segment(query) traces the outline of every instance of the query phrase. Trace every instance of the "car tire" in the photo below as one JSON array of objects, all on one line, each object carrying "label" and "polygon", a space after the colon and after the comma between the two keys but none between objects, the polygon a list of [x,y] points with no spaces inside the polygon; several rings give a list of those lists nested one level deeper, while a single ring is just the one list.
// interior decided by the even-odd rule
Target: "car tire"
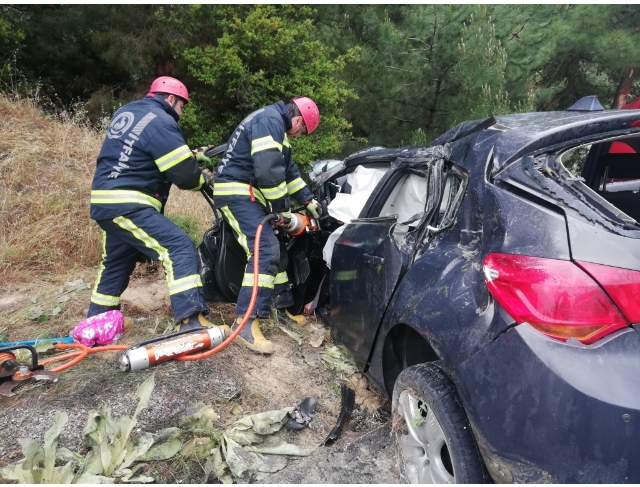
[{"label": "car tire", "polygon": [[439,362],[430,362],[409,367],[402,371],[395,383],[392,398],[392,434],[397,450],[398,468],[403,481],[409,483],[492,483],[481,456],[462,403],[453,383],[444,373]]}]

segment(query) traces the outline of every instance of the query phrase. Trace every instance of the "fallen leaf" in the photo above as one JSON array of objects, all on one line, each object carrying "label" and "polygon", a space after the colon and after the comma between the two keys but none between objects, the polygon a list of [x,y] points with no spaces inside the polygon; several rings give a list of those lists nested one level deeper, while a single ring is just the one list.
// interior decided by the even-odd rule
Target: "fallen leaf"
[{"label": "fallen leaf", "polygon": [[321,346],[324,340],[324,334],[318,335],[320,336],[309,338],[309,342],[312,347],[317,348]]},{"label": "fallen leaf", "polygon": [[303,353],[302,356],[305,363],[312,367],[317,368],[322,363],[322,359],[319,353]]},{"label": "fallen leaf", "polygon": [[356,372],[356,367],[353,362],[345,357],[335,345],[326,350],[321,352],[320,353],[322,359],[330,369],[337,373],[350,375]]},{"label": "fallen leaf", "polygon": [[298,345],[302,345],[302,336],[281,326],[279,326],[280,329],[296,341]]}]

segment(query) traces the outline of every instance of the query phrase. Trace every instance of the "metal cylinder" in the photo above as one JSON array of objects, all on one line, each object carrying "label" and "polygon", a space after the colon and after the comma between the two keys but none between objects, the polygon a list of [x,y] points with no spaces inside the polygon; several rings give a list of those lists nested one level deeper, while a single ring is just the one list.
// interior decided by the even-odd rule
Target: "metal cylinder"
[{"label": "metal cylinder", "polygon": [[283,229],[283,231],[289,234],[296,236],[303,233],[306,222],[304,218],[300,214],[296,213],[292,213],[291,218],[291,222],[289,226]]},{"label": "metal cylinder", "polygon": [[217,327],[211,327],[192,333],[176,337],[165,341],[161,341],[125,351],[119,358],[120,367],[123,371],[128,372],[138,371],[148,368],[152,365],[174,359],[180,356],[203,351],[211,349],[223,342],[225,338],[223,331]]}]

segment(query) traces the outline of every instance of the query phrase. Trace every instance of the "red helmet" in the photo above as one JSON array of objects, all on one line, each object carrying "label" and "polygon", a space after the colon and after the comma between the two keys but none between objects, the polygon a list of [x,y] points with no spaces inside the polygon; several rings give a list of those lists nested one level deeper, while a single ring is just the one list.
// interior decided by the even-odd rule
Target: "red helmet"
[{"label": "red helmet", "polygon": [[154,93],[163,93],[175,95],[185,100],[185,104],[189,101],[187,88],[183,83],[176,79],[171,77],[163,76],[154,80],[150,87],[149,94]]},{"label": "red helmet", "polygon": [[291,100],[293,104],[295,104],[299,110],[306,126],[307,130],[307,134],[311,134],[318,126],[320,121],[320,116],[318,108],[314,101],[307,97],[299,97]]}]

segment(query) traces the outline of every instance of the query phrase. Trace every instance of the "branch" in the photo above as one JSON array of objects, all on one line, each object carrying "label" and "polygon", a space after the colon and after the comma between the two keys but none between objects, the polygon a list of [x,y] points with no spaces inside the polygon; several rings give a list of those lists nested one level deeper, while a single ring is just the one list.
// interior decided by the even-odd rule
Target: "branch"
[{"label": "branch", "polygon": [[393,118],[398,121],[400,122],[407,123],[415,123],[415,121],[413,120],[409,120],[401,119],[397,117],[394,116]]},{"label": "branch", "polygon": [[397,70],[405,72],[407,72],[415,74],[419,74],[421,73],[417,72],[400,68],[392,66],[384,66],[384,68]]}]

